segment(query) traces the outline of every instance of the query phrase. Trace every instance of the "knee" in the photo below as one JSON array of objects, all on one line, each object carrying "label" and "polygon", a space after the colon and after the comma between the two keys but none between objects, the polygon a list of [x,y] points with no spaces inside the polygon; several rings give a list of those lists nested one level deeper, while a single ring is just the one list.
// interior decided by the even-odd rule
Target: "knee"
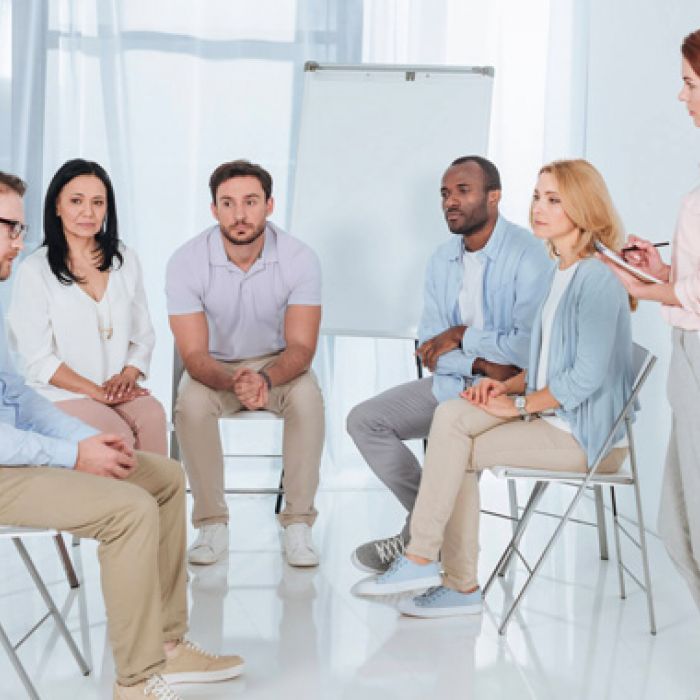
[{"label": "knee", "polygon": [[287,396],[284,408],[287,411],[303,417],[306,416],[316,419],[323,416],[324,410],[324,403],[322,394],[318,385],[314,379],[307,375],[302,377],[290,390]]},{"label": "knee", "polygon": [[196,381],[191,380],[180,386],[175,404],[174,411],[175,420],[196,421],[208,417],[218,417],[219,412],[212,398],[212,390]]},{"label": "knee", "polygon": [[445,401],[439,404],[435,411],[433,418],[433,424],[439,423],[442,424],[450,424],[463,418],[465,408],[470,405],[463,399],[458,398]]},{"label": "knee", "polygon": [[162,404],[158,400],[151,396],[143,397],[144,412],[143,413],[144,417],[148,420],[148,422],[156,425],[165,427],[167,422],[165,410]]},{"label": "knee", "polygon": [[122,503],[120,521],[125,531],[149,531],[158,532],[158,505],[155,499],[151,495],[141,488],[137,488],[128,500]]},{"label": "knee", "polygon": [[370,428],[370,412],[368,409],[369,402],[367,401],[353,407],[348,414],[346,421],[346,429],[348,433],[353,439],[367,432]]}]

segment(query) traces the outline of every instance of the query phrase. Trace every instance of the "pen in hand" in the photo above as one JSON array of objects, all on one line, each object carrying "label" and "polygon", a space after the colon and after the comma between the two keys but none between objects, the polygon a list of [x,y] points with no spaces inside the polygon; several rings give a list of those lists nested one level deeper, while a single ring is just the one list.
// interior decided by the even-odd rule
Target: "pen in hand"
[{"label": "pen in hand", "polygon": [[[622,253],[637,251],[642,250],[635,245],[627,247],[623,247],[621,250]],[[671,244],[668,240],[664,242],[654,243],[653,246],[657,248],[667,246]]]}]

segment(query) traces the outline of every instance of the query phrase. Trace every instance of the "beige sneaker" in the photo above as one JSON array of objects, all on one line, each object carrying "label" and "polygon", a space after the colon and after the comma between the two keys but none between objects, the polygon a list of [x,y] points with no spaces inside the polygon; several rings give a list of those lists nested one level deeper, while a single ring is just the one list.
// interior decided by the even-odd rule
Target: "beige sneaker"
[{"label": "beige sneaker", "polygon": [[162,671],[163,678],[169,683],[202,683],[222,681],[237,677],[243,672],[244,662],[240,656],[220,656],[206,652],[197,645],[189,641],[185,640],[177,645],[173,656],[167,656],[165,666]]},{"label": "beige sneaker", "polygon": [[151,698],[154,700],[180,700],[180,697],[172,690],[164,679],[159,675],[154,675],[148,679],[132,686],[122,686],[115,682],[113,700],[143,700],[143,698]]}]

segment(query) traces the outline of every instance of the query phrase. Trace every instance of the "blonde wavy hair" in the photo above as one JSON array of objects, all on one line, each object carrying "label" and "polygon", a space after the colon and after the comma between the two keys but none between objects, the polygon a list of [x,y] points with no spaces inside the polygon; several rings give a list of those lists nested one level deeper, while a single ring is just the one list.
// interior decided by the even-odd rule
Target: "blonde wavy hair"
[{"label": "blonde wavy hair", "polygon": [[[539,174],[548,173],[555,178],[561,203],[564,211],[579,231],[580,236],[576,251],[581,258],[592,256],[595,252],[594,242],[599,241],[612,250],[620,252],[625,238],[623,226],[603,178],[597,169],[587,161],[582,159],[558,160],[545,165],[540,169]],[[551,256],[556,256],[556,250],[551,241],[546,242]],[[630,297],[630,307],[636,309],[636,300]],[[530,224],[533,225],[533,208],[531,204],[530,213]]]}]

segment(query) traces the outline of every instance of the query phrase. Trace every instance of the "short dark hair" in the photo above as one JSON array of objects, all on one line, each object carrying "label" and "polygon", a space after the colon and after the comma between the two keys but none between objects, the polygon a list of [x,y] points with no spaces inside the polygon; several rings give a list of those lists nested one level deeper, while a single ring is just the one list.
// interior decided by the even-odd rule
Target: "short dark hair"
[{"label": "short dark hair", "polygon": [[26,191],[26,183],[20,178],[12,174],[0,171],[0,193],[8,191],[12,191],[21,197],[23,197]]},{"label": "short dark hair", "polygon": [[498,169],[492,162],[485,158],[477,155],[470,155],[457,158],[451,163],[451,167],[461,165],[470,162],[474,163],[483,171],[485,191],[499,191],[502,189],[500,175]]},{"label": "short dark hair", "polygon": [[232,178],[249,176],[255,177],[260,183],[265,195],[265,201],[271,197],[273,181],[270,173],[261,166],[244,159],[239,159],[233,161],[224,163],[218,166],[213,172],[210,177],[209,184],[213,203],[216,203],[216,193],[220,185],[224,182]]},{"label": "short dark hair", "polygon": [[47,256],[50,268],[60,283],[66,285],[83,281],[68,268],[68,247],[61,220],[56,211],[57,199],[66,184],[75,178],[84,175],[94,175],[104,184],[107,196],[107,209],[102,229],[95,237],[100,255],[99,271],[106,271],[112,269],[115,258],[121,266],[124,260],[119,248],[118,229],[115,196],[111,181],[107,173],[98,163],[81,159],[72,159],[63,164],[54,175],[47,189],[44,204],[44,236],[43,245],[47,247]]}]

